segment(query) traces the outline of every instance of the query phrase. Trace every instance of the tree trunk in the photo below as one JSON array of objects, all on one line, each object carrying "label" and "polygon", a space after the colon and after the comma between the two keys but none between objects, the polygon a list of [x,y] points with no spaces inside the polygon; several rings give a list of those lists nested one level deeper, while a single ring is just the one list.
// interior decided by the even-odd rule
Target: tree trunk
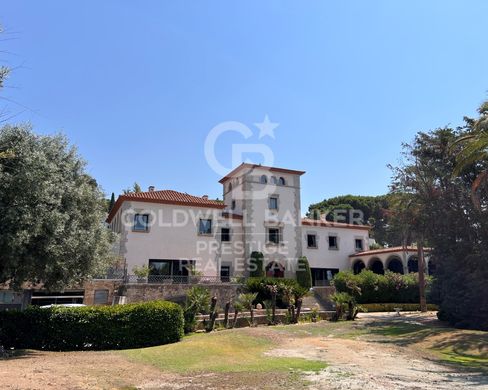
[{"label": "tree trunk", "polygon": [[290,322],[293,323],[294,323],[295,317],[295,307],[294,305],[290,305],[288,309],[289,313]]},{"label": "tree trunk", "polygon": [[234,314],[233,324],[232,327],[235,328],[237,323],[239,311],[238,309],[235,309]]},{"label": "tree trunk", "polygon": [[419,284],[420,306],[421,312],[426,312],[427,310],[425,290],[425,266],[424,255],[423,240],[419,240],[417,248],[418,256],[418,262]]},{"label": "tree trunk", "polygon": [[214,328],[214,326],[217,315],[216,311],[217,297],[212,297],[211,301],[210,316],[209,321],[210,319],[209,324],[206,330],[207,332],[211,332]]},{"label": "tree trunk", "polygon": [[272,294],[272,323],[273,325],[276,324],[276,300],[277,294],[278,293],[274,292]]},{"label": "tree trunk", "polygon": [[302,298],[298,298],[297,300],[296,298],[296,306],[295,323],[298,323],[300,315],[302,305],[303,301]]},{"label": "tree trunk", "polygon": [[254,311],[252,306],[251,305],[250,312],[250,326],[253,327],[254,325]]},{"label": "tree trunk", "polygon": [[226,328],[228,328],[230,305],[230,301],[228,301],[225,306],[224,326]]}]

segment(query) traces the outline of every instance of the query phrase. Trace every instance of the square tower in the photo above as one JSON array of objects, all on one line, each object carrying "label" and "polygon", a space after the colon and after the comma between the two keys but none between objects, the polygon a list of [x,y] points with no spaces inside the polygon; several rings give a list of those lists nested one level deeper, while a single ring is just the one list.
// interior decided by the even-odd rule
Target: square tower
[{"label": "square tower", "polygon": [[268,276],[284,277],[295,277],[297,260],[302,253],[300,192],[300,176],[306,172],[273,167],[243,163],[219,181],[223,186],[223,195],[226,211],[232,214],[243,215],[243,241],[245,258],[249,259],[252,252],[257,251],[263,253],[265,270]]}]

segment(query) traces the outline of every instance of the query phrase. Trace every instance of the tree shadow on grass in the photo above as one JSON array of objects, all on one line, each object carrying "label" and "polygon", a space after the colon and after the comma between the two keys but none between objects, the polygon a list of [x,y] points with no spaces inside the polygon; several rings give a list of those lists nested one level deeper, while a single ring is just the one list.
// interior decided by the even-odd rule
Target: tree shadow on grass
[{"label": "tree shadow on grass", "polygon": [[371,340],[375,342],[392,344],[403,347],[421,343],[438,357],[435,361],[451,368],[462,369],[475,375],[470,379],[483,385],[488,385],[488,333],[477,331],[465,331],[452,328],[445,325],[440,322],[434,322],[430,324],[425,324],[413,321],[411,319],[398,317],[398,319],[375,321],[365,324],[368,334],[373,336]]},{"label": "tree shadow on grass", "polygon": [[42,351],[30,350],[26,349],[12,350],[7,350],[9,349],[5,350],[6,356],[0,358],[0,361],[11,360],[30,358],[33,358],[38,356],[42,354]]}]

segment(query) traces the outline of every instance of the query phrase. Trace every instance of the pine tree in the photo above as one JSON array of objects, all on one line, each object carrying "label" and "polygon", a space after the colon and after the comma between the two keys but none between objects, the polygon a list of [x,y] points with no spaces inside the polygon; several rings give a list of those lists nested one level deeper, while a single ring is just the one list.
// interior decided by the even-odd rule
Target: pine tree
[{"label": "pine tree", "polygon": [[108,209],[109,214],[112,209],[115,203],[115,197],[114,192],[112,192],[110,201]]}]

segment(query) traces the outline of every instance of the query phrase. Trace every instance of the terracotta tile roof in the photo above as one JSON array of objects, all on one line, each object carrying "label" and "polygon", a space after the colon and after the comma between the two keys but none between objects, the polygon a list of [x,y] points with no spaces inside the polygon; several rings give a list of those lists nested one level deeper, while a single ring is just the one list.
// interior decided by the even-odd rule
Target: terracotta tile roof
[{"label": "terracotta tile roof", "polygon": [[251,170],[255,168],[260,168],[268,170],[272,172],[289,173],[287,174],[303,175],[306,171],[291,170],[282,168],[266,166],[259,164],[255,164],[243,163],[237,167],[220,180],[218,182],[222,184],[230,178],[234,176],[243,169]]},{"label": "terracotta tile roof", "polygon": [[341,228],[352,229],[365,230],[369,230],[372,228],[368,225],[359,225],[343,223],[333,222],[321,220],[317,220],[308,218],[303,218],[302,221],[302,225],[311,226],[326,227]]},{"label": "terracotta tile roof", "polygon": [[224,209],[225,207],[224,203],[217,201],[208,199],[203,197],[199,197],[171,190],[160,190],[156,191],[152,191],[136,193],[132,193],[119,196],[114,206],[108,216],[106,221],[109,223],[115,215],[124,201],[133,201],[150,203],[169,204],[175,205],[199,207]]},{"label": "terracotta tile roof", "polygon": [[[359,252],[356,253],[349,256],[349,257],[366,256],[378,254],[390,253],[395,252],[401,252],[405,250],[408,252],[415,252],[417,251],[417,247],[411,246],[405,247],[405,248],[401,246],[396,246],[398,247],[393,247],[378,249]],[[426,252],[430,252],[432,248],[424,248],[425,253]]]}]

